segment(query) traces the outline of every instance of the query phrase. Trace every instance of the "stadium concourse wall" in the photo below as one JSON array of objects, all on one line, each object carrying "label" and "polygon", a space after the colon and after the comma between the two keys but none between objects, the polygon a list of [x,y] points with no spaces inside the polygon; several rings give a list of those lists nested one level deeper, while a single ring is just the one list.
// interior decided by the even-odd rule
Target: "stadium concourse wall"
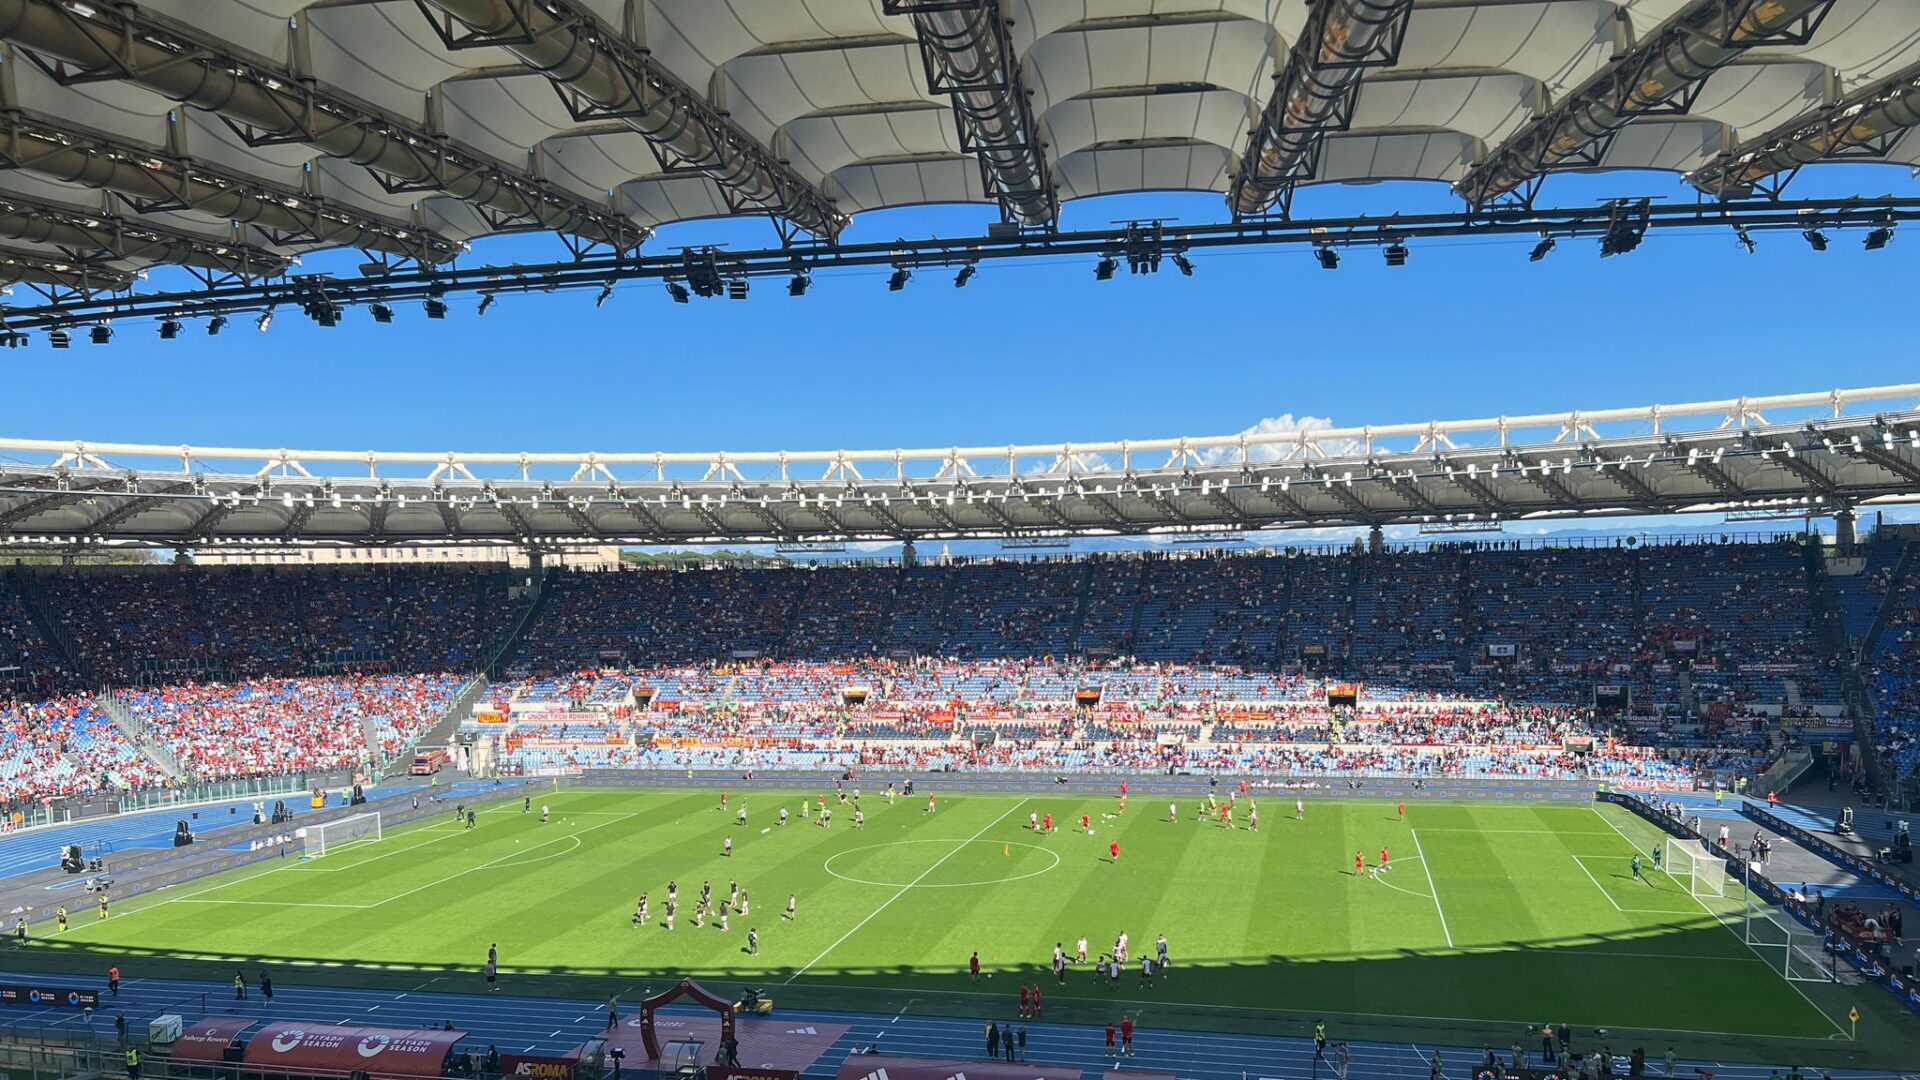
[{"label": "stadium concourse wall", "polygon": [[[1730,850],[1680,820],[1659,811],[1635,794],[1604,792],[1599,799],[1620,805],[1673,836],[1701,841],[1707,849],[1724,856],[1729,879],[1743,881],[1749,892],[1776,906],[1801,925],[1824,938],[1826,951],[1848,962],[1866,981],[1881,987],[1912,1012],[1920,1013],[1920,976],[1905,978],[1879,959],[1866,953],[1857,943],[1828,931],[1803,903],[1793,901],[1788,892]],[[1844,868],[1862,873],[1878,881],[1882,877],[1846,855],[1825,842],[1750,803],[1743,803],[1742,814],[1775,832],[1803,844]],[[1891,882],[1879,881],[1913,899],[1914,891]]]},{"label": "stadium concourse wall", "polygon": [[1591,781],[1546,779],[1364,778],[1335,776],[1304,779],[1183,774],[875,771],[858,778],[839,770],[774,771],[592,769],[570,775],[546,777],[558,786],[609,789],[743,791],[832,791],[836,784],[877,796],[888,782],[914,781],[916,794],[1032,794],[1117,795],[1124,781],[1131,797],[1203,797],[1210,792],[1224,795],[1245,779],[1251,796],[1363,799],[1418,799],[1464,801],[1591,803],[1596,793]]},{"label": "stadium concourse wall", "polygon": [[[224,830],[217,841],[108,857],[99,876],[111,879],[109,894],[115,902],[263,862],[298,856],[294,838],[298,830],[364,813],[381,813],[383,830],[446,814],[452,800],[423,799],[416,808],[412,802],[421,789],[411,789],[358,804],[315,810],[293,821]],[[13,877],[0,884],[0,910],[22,909],[30,924],[52,920],[55,906],[70,899],[63,894],[49,898],[48,885],[76,878],[56,868],[57,850],[48,848],[49,869]],[[472,796],[460,800],[472,808],[518,797],[527,784],[503,778]],[[94,894],[76,891],[67,905],[73,916],[83,915]]]}]

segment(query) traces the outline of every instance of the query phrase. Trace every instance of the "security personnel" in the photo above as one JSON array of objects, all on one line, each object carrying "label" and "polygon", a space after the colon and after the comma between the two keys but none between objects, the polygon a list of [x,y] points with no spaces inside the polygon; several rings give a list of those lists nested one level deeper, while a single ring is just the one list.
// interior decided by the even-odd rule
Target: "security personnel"
[{"label": "security personnel", "polygon": [[1315,1034],[1316,1058],[1323,1058],[1326,1046],[1326,1026],[1324,1022],[1318,1022],[1315,1026]]},{"label": "security personnel", "polygon": [[125,1054],[125,1060],[126,1072],[130,1080],[139,1080],[141,1064],[138,1048],[129,1047]]}]

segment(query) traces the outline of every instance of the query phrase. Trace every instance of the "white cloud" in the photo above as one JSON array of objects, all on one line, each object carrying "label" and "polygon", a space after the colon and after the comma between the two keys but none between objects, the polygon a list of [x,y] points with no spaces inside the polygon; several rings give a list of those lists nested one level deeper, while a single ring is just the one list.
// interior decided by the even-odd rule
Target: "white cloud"
[{"label": "white cloud", "polygon": [[[1329,418],[1309,416],[1296,417],[1289,413],[1264,419],[1236,434],[1265,437],[1294,435],[1299,433],[1331,430],[1336,426]],[[1281,442],[1254,445],[1248,448],[1248,457],[1256,463],[1279,460],[1287,456],[1292,444]],[[1365,450],[1360,439],[1332,439],[1319,444],[1327,457],[1360,456]],[[1238,447],[1216,447],[1203,452],[1201,456],[1205,463],[1215,465],[1236,463],[1241,459]]]}]

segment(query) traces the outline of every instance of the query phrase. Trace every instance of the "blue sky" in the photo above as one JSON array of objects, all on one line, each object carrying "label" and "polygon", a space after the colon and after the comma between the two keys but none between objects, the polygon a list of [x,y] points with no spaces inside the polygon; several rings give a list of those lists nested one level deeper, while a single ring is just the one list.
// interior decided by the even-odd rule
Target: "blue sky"
[{"label": "blue sky", "polygon": [[[1566,242],[1542,264],[1525,261],[1530,241],[1415,245],[1409,265],[1389,270],[1374,251],[1350,251],[1338,273],[1326,273],[1301,249],[1197,256],[1197,272],[1095,282],[1090,261],[986,265],[966,291],[954,290],[950,273],[924,272],[900,294],[885,291],[885,271],[820,274],[804,299],[763,281],[748,300],[673,304],[657,285],[629,285],[596,311],[591,292],[502,298],[483,319],[462,299],[446,322],[427,322],[413,305],[386,327],[357,312],[331,331],[284,311],[265,335],[240,320],[217,339],[192,326],[177,342],[159,342],[151,324],[124,324],[110,346],[0,353],[0,431],[10,436],[207,444],[438,450],[676,450],[931,446],[1229,433],[1282,413],[1330,418],[1338,426],[1627,405],[1909,381],[1918,375],[1906,295],[1920,256],[1920,230],[1868,254],[1855,231],[1816,255],[1794,234],[1763,235],[1755,256],[1718,233],[1650,239],[1636,254],[1600,261],[1594,241]],[[1301,215],[1434,209],[1456,205],[1438,184],[1309,189],[1295,208]],[[1150,216],[1217,221],[1224,208],[1216,195],[1154,195],[1071,204],[1068,227]],[[902,210],[858,219],[851,237],[978,233],[990,214],[982,207]],[[1690,198],[1672,176],[1556,177],[1544,198],[1566,204],[1618,193]],[[1853,167],[1807,173],[1801,191],[1920,193],[1905,168]],[[686,243],[769,244],[771,227],[759,221],[693,223],[661,231],[651,251]],[[497,262],[558,258],[550,236],[481,241],[475,256]],[[353,263],[354,258],[309,257],[307,270]]]}]

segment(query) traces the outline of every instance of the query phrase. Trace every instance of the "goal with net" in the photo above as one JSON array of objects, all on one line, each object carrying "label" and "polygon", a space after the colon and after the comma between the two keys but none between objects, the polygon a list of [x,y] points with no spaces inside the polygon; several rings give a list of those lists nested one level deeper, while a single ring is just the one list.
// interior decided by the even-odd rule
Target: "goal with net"
[{"label": "goal with net", "polygon": [[1724,897],[1726,892],[1726,866],[1724,860],[1707,850],[1703,842],[1696,839],[1672,839],[1666,843],[1666,871],[1676,882],[1685,883],[1690,894],[1696,897],[1707,896]]},{"label": "goal with net", "polygon": [[1820,932],[1802,924],[1789,913],[1750,894],[1745,901],[1746,908],[1742,935],[1746,944],[1784,978],[1794,982],[1835,982],[1838,978],[1838,967],[1835,957],[1825,949],[1824,938]]},{"label": "goal with net", "polygon": [[335,821],[306,826],[298,832],[305,842],[302,858],[318,858],[337,848],[355,842],[381,840],[381,817],[377,811],[352,815]]}]

